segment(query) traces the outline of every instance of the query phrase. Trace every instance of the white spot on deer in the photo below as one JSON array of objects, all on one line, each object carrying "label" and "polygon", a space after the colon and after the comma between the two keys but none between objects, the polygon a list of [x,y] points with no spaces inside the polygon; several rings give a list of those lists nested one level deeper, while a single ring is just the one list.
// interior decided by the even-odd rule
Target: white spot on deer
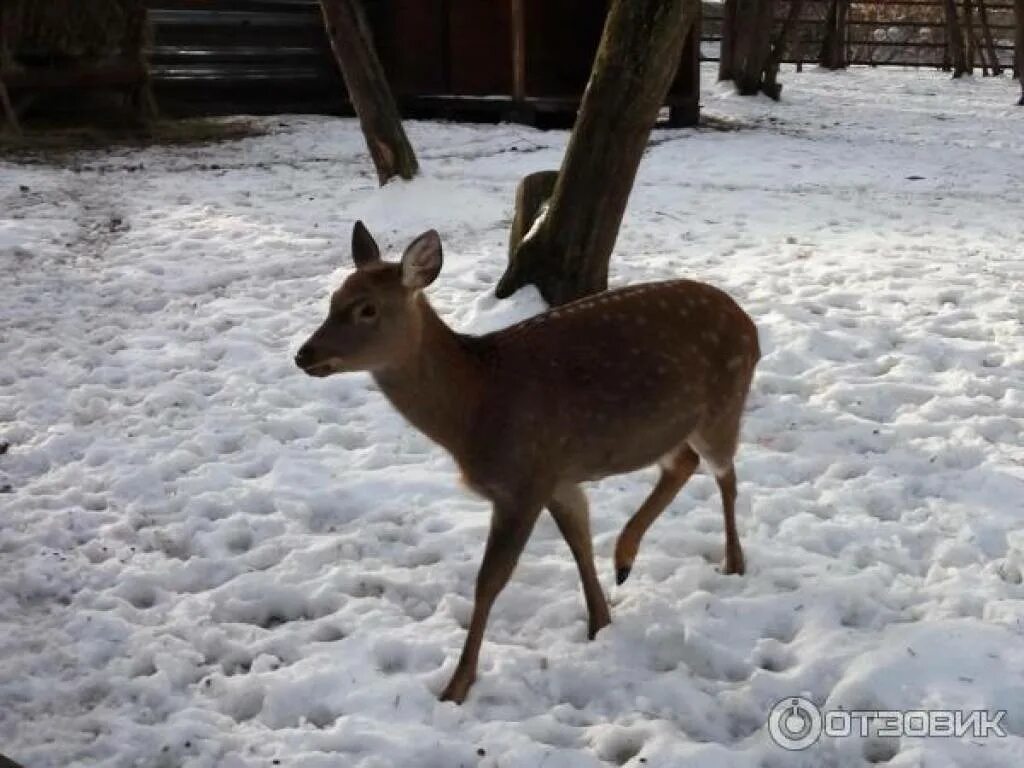
[{"label": "white spot on deer", "polygon": [[732,370],[742,367],[745,362],[746,362],[746,358],[739,356],[731,358],[726,365],[727,369]]}]

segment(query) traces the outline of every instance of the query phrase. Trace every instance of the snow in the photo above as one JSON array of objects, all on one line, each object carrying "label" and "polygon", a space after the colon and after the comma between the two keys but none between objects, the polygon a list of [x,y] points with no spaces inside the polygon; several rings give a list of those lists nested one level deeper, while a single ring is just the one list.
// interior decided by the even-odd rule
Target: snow
[{"label": "snow", "polygon": [[[66,166],[0,161],[0,439],[11,445],[0,462],[0,651],[0,750],[28,766],[212,766],[570,768],[622,766],[1012,766],[1024,760],[1024,188],[1024,119],[1010,79],[949,79],[932,71],[785,72],[782,103],[735,97],[705,72],[704,110],[737,130],[659,130],[643,163],[611,266],[615,286],[686,274],[725,288],[757,321],[764,347],[737,464],[747,576],[729,578],[716,570],[724,542],[716,484],[706,473],[696,476],[646,537],[629,582],[615,588],[611,560],[616,535],[654,483],[655,469],[589,487],[599,571],[612,604],[613,624],[590,643],[576,569],[552,521],[544,517],[488,625],[478,681],[463,707],[437,702],[462,643],[488,520],[487,506],[460,487],[450,459],[403,423],[364,374],[312,380],[293,367],[293,351],[322,319],[330,289],[346,273],[351,225],[361,218],[393,255],[424,228],[442,232],[446,263],[430,299],[454,327],[482,333],[536,313],[543,305],[531,289],[501,303],[490,293],[502,271],[515,184],[525,173],[559,166],[568,134],[520,127],[409,123],[423,177],[378,189],[354,121],[304,117],[264,119],[268,135],[217,145],[80,152]],[[785,752],[768,739],[766,716],[776,700],[801,694],[826,707],[1006,709],[1006,738],[827,739],[805,752]]]}]

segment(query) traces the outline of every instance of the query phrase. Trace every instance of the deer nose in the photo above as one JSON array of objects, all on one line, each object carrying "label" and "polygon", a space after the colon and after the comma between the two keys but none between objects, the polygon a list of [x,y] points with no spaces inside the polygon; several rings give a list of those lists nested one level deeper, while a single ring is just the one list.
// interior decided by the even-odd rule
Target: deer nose
[{"label": "deer nose", "polygon": [[297,366],[304,370],[313,362],[313,351],[309,344],[304,344],[298,351],[294,359]]}]

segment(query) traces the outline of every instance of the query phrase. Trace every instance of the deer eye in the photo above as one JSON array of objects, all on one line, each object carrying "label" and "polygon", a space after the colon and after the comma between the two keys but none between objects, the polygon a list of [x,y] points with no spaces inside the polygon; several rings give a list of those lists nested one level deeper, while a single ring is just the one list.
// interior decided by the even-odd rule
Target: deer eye
[{"label": "deer eye", "polygon": [[356,321],[366,323],[373,322],[378,317],[378,310],[376,306],[371,303],[367,302],[355,308],[353,316]]}]

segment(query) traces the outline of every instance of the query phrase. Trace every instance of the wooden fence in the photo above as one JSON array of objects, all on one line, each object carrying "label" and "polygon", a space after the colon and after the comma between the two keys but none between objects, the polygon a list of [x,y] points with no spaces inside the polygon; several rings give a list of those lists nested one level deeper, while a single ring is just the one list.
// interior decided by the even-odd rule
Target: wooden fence
[{"label": "wooden fence", "polygon": [[344,87],[325,34],[317,1],[310,0],[148,0],[153,44],[149,54],[150,70],[160,110],[170,115],[303,112],[338,113],[344,109]]},{"label": "wooden fence", "polygon": [[[944,5],[942,0],[884,0],[861,2],[853,1],[850,5],[845,32],[846,61],[851,64],[940,67],[946,63],[946,32],[944,24]],[[785,59],[792,63],[817,61],[824,33],[824,23],[829,3],[824,0],[810,0],[804,4]],[[1015,21],[1013,4],[1007,0],[982,0],[999,63],[1008,69],[1013,67]],[[722,3],[705,2],[702,38],[702,59],[717,60],[721,35]],[[975,65],[979,67],[989,61],[979,9],[979,0],[975,0],[975,11],[973,15],[971,48]],[[777,21],[781,22],[788,9],[788,3],[779,1],[776,5]]]},{"label": "wooden fence", "polygon": [[[154,33],[148,60],[160,108],[169,115],[296,112],[347,113],[344,88],[325,36],[317,0],[147,0]],[[459,3],[476,13],[494,0],[364,0],[373,25],[384,32],[381,53],[405,110],[418,114],[443,114],[472,119],[503,117],[499,101],[481,92],[466,100],[448,99],[448,111],[429,112],[428,107],[444,102],[444,95],[431,101],[416,95],[417,83],[427,77],[437,79],[438,61],[451,82],[451,70],[469,53],[465,41],[475,39]],[[846,56],[852,64],[919,66],[941,66],[946,58],[942,0],[882,0],[852,3],[846,27]],[[578,79],[580,93],[594,42],[605,3],[589,0],[592,16],[574,25],[557,19],[546,26],[538,54],[551,55],[552,41],[564,40],[565,55],[555,62],[537,58],[538,73]],[[807,0],[787,61],[815,62],[820,47],[827,4],[822,0]],[[1010,0],[986,0],[985,5],[999,59],[1004,66],[1012,66],[1014,17]],[[721,25],[721,4],[705,1],[700,53],[703,59],[717,59]],[[429,8],[442,7],[452,16],[441,41],[426,33],[419,19]],[[388,51],[395,24],[406,28],[402,35],[413,35],[413,50]],[[523,0],[547,12],[562,5],[541,0]],[[974,45],[975,62],[980,65],[981,45]],[[786,12],[786,2],[777,3],[780,17]],[[977,28],[977,41],[985,39]]]},{"label": "wooden fence", "polygon": [[[572,125],[601,33],[607,0],[363,0],[378,52],[404,115],[483,120],[513,119],[543,125]],[[157,100],[163,112],[169,115],[298,112],[346,113],[345,88],[329,48],[317,0],[148,0],[153,37],[149,61]],[[699,90],[699,40],[696,31],[686,45],[679,71],[665,102],[675,124],[691,124],[697,121]]]}]

